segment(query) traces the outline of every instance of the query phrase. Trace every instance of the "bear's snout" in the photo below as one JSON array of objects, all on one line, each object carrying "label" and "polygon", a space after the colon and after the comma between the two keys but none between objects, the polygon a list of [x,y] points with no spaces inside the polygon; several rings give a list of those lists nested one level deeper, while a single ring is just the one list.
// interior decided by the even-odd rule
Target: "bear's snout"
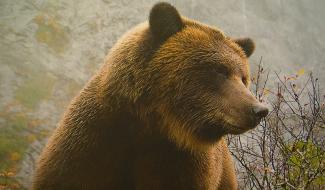
[{"label": "bear's snout", "polygon": [[255,105],[252,109],[253,113],[256,118],[257,119],[259,120],[268,115],[269,111],[268,107],[264,106],[266,105],[260,104]]}]

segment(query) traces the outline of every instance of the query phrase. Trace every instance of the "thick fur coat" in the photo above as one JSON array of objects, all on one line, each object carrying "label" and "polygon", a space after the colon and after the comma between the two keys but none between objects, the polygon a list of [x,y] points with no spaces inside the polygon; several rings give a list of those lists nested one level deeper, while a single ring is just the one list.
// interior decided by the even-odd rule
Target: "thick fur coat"
[{"label": "thick fur coat", "polygon": [[158,3],[151,10],[148,22],[139,25],[123,36],[111,50],[104,65],[71,103],[42,153],[38,162],[32,190],[217,190],[237,190],[237,182],[233,162],[223,137],[228,134],[239,134],[255,127],[261,118],[268,113],[248,90],[249,80],[249,72],[247,60],[254,50],[254,43],[248,38],[234,40],[226,36],[218,29],[180,16],[174,7],[166,3]]}]

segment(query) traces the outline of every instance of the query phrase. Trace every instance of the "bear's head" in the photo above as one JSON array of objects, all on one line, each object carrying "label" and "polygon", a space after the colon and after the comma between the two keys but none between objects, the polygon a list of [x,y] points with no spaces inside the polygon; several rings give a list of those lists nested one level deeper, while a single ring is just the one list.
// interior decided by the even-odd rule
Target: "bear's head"
[{"label": "bear's head", "polygon": [[[257,126],[261,119],[268,114],[268,109],[258,101],[250,91],[249,86],[250,79],[249,72],[248,58],[254,51],[254,43],[250,38],[233,39],[226,36],[216,28],[182,17],[174,7],[167,3],[158,3],[151,9],[145,37],[150,36],[150,40],[143,43],[137,48],[144,51],[140,54],[150,54],[143,64],[132,63],[138,65],[135,70],[132,65],[121,66],[128,70],[119,79],[123,79],[132,76],[133,82],[129,89],[125,90],[126,93],[141,94],[142,98],[149,105],[144,105],[141,112],[146,112],[146,115],[154,114],[161,118],[159,125],[163,126],[161,130],[171,139],[182,147],[204,147],[213,144],[226,134],[240,134]],[[131,40],[121,42],[126,46],[137,43]],[[130,56],[130,62],[136,62],[135,56]],[[124,48],[127,55],[132,48]],[[131,89],[141,89],[142,92],[135,92]],[[136,36],[141,32],[136,32],[130,36]],[[129,75],[131,69],[134,75]],[[125,81],[125,87],[129,82]]]},{"label": "bear's head", "polygon": [[255,127],[260,121],[264,117],[268,114],[268,109],[257,100],[252,94],[249,89],[250,76],[249,75],[249,67],[247,59],[254,51],[254,43],[250,38],[234,39],[227,37],[218,29],[181,17],[176,9],[168,3],[159,3],[152,8],[149,19],[149,28],[156,43],[160,43],[159,47],[153,55],[149,64],[150,70],[155,74],[149,79],[153,81],[155,102],[158,106],[157,111],[164,120],[163,122],[169,136],[180,145],[193,147],[193,144],[208,144],[216,142],[222,136],[226,134],[240,134]]}]

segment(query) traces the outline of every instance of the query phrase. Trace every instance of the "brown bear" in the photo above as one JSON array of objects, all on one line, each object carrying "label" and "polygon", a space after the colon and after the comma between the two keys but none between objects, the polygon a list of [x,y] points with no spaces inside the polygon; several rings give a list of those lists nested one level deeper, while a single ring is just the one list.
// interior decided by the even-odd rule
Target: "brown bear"
[{"label": "brown bear", "polygon": [[41,155],[38,162],[33,182],[32,190],[217,190],[237,189],[237,183],[233,162],[223,136],[229,134],[239,134],[255,127],[268,112],[267,108],[258,102],[248,89],[250,78],[247,58],[251,55],[254,49],[254,43],[248,38],[234,40],[226,36],[218,29],[181,16],[175,8],[167,3],[158,3],[151,10],[148,23],[141,24],[124,35],[111,50],[104,65],[73,100]]}]

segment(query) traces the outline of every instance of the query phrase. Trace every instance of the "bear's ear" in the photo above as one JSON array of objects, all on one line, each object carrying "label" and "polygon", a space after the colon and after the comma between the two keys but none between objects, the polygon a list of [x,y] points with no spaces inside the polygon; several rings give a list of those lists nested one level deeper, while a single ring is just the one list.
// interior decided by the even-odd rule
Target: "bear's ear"
[{"label": "bear's ear", "polygon": [[176,8],[171,5],[167,3],[162,2],[154,5],[150,12],[149,21],[149,26],[152,33],[155,39],[159,41],[164,41],[168,39],[169,37],[178,32],[182,29],[184,25],[182,21],[181,17]]},{"label": "bear's ear", "polygon": [[249,38],[238,38],[240,39],[235,39],[234,42],[238,44],[242,49],[246,55],[247,57],[251,56],[255,49],[255,44],[253,40]]}]

